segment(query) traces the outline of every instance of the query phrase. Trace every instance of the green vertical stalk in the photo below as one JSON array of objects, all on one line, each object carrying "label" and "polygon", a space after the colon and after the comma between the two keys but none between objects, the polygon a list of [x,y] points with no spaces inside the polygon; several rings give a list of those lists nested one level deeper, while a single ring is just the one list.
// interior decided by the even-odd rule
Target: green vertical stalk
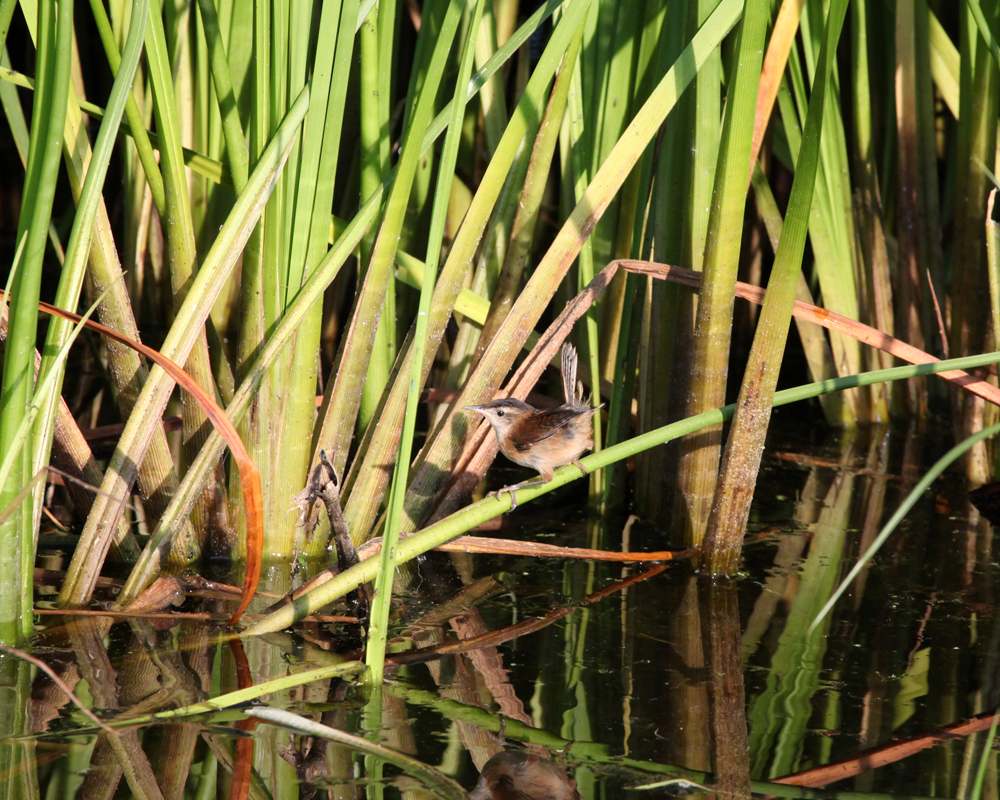
[{"label": "green vertical stalk", "polygon": [[[154,112],[156,117],[167,211],[163,226],[170,265],[170,276],[175,308],[179,308],[184,300],[197,266],[195,229],[181,140],[182,120],[175,93],[160,0],[150,0],[149,24],[146,29],[146,54],[155,103]],[[210,429],[206,415],[197,402],[184,398],[183,425],[186,457],[190,460],[194,458]],[[195,515],[196,538],[177,541],[172,557],[183,563],[197,558],[202,545],[201,537],[213,514],[213,507],[207,499],[197,507]],[[203,329],[184,365],[186,370],[204,388],[212,394],[215,390],[205,334]]]},{"label": "green vertical stalk", "polygon": [[[679,116],[660,151],[661,167],[657,189],[655,246],[657,259],[698,271],[703,269],[713,189],[720,152],[722,66],[720,49],[716,49],[699,71],[692,91],[680,99]],[[695,316],[700,301],[697,295],[646,281],[637,395],[641,430],[650,430],[669,419],[671,407],[682,409],[689,399],[689,365]],[[637,490],[646,511],[670,526],[664,511],[661,471],[664,454],[652,452],[641,455]],[[678,462],[694,442],[682,442],[670,451],[669,471],[678,475],[673,503],[683,531],[688,525],[686,491]],[[677,4],[673,11],[689,35],[699,28],[717,4],[711,0],[695,0],[686,4]],[[674,190],[679,183],[683,191]],[[673,373],[673,381],[666,380]]]},{"label": "green vertical stalk", "polygon": [[[292,184],[284,178],[277,185],[268,202],[262,226],[261,268],[262,272],[264,331],[271,330],[283,314],[288,295],[286,234],[291,200],[289,194]],[[267,125],[264,135],[269,137],[281,116],[281,110],[287,103],[288,62],[289,56],[288,44],[290,0],[271,0],[269,7],[260,17],[266,16],[266,39],[261,43],[269,52],[266,69],[258,79],[258,90],[263,93],[256,100],[267,112]],[[269,477],[278,475],[283,454],[280,436],[275,434],[274,421],[284,419],[285,402],[292,400],[286,393],[288,371],[291,367],[292,348],[287,348],[277,359],[269,374],[270,410],[267,451],[268,457],[264,467]],[[265,506],[268,519],[273,519],[288,500],[276,497],[271,479]],[[267,536],[278,531],[272,527]],[[264,547],[274,547],[269,540]],[[276,431],[281,432],[284,425],[279,425]],[[259,63],[258,70],[265,69]],[[285,539],[283,531],[279,538]]]},{"label": "green vertical stalk", "polygon": [[[334,183],[342,141],[341,137],[350,73],[355,51],[355,29],[358,13],[358,0],[346,0],[341,7],[339,25],[331,30],[325,16],[320,20],[320,41],[336,41],[336,51],[329,82],[329,94],[326,100],[326,116],[324,124],[318,132],[322,142],[316,174],[316,184],[312,204],[311,228],[301,282],[308,281],[327,253],[329,232],[328,212],[332,204]],[[325,548],[325,540],[317,535],[307,546],[307,552],[318,557]],[[303,391],[303,400],[313,404],[302,410],[308,413],[311,425],[315,421],[313,390]],[[310,313],[316,330],[314,354],[321,322],[322,304],[317,304]],[[313,82],[319,80],[322,70],[318,65],[313,72]],[[304,336],[296,336],[296,348],[307,341]],[[310,435],[304,442],[309,448],[312,444]],[[306,177],[310,175],[307,167],[302,171]],[[310,137],[316,134],[310,129]],[[320,120],[318,111],[315,121]]]},{"label": "green vertical stalk", "polygon": [[253,81],[251,68],[256,40],[256,34],[253,23],[256,12],[256,2],[237,2],[233,0],[225,0],[220,10],[220,24],[227,38],[227,53],[234,93],[245,130],[249,130],[251,114],[251,97],[248,83]]},{"label": "green vertical stalk", "polygon": [[[591,15],[600,15],[593,46],[595,83],[593,87],[592,105],[586,109],[585,124],[589,130],[590,162],[586,175],[594,175],[620,138],[634,107],[636,41],[642,30],[644,14],[636,12],[642,5],[598,0]],[[613,381],[612,361],[617,348],[625,275],[619,274],[595,308],[587,311],[582,351],[592,374],[591,390],[592,402],[600,403],[600,377]],[[593,278],[595,271],[612,259],[628,257],[632,225],[618,219],[622,195],[614,199],[596,227],[583,253],[589,250],[593,255],[588,259],[581,258],[578,271],[577,291],[582,290]],[[596,499],[600,484],[600,475],[590,478],[592,498]],[[594,425],[594,451],[602,447],[600,425]],[[578,181],[576,199],[580,197],[587,181],[581,186]]]},{"label": "green vertical stalk", "polygon": [[[589,183],[592,171],[593,132],[590,128],[588,114],[592,112],[593,106],[586,106],[586,95],[593,90],[587,79],[592,79],[594,63],[585,58],[577,63],[573,74],[567,123],[571,156],[572,193],[567,198],[570,204],[578,202]],[[581,247],[578,257],[576,291],[593,279],[594,271],[593,241],[589,238]],[[584,32],[599,13],[599,3],[595,1],[591,5]],[[596,320],[592,309],[588,314],[588,323]],[[599,381],[599,373],[593,373],[592,378]],[[586,358],[590,362],[590,352],[585,352]],[[589,47],[591,55],[596,44]]]},{"label": "green vertical stalk", "polygon": [[[434,342],[426,349],[422,375],[425,382],[433,361],[433,355],[443,336],[469,264],[474,256],[507,174],[533,117],[541,118],[545,90],[589,5],[589,0],[573,0],[566,14],[561,17],[517,107],[514,112],[450,250],[437,285],[429,322],[429,334]],[[376,519],[387,483],[384,471],[378,466],[396,454],[408,379],[395,381],[380,419],[380,423],[362,459],[357,459],[346,482],[350,492],[345,510],[345,518],[355,540],[367,538]],[[402,361],[401,374],[408,377],[410,353]]]},{"label": "green vertical stalk", "polygon": [[[198,151],[227,162],[234,191],[239,194],[245,186],[249,170],[247,144],[233,87],[232,72],[226,50],[226,37],[214,0],[199,0],[196,18],[200,29],[196,39],[197,53],[197,85],[200,99],[198,116],[203,144]],[[223,293],[226,300],[214,309],[206,330],[213,373],[220,397],[227,402],[231,399],[235,380],[227,351],[223,343],[227,331],[235,327],[238,310],[238,276],[234,277]],[[207,181],[204,185],[205,209],[204,221],[199,232],[199,248],[206,251],[232,203],[231,191],[216,184]],[[228,526],[209,546],[214,556],[221,556],[233,550],[234,531]],[[230,25],[231,7],[223,1],[220,8],[226,15],[226,28]]]},{"label": "green vertical stalk", "polygon": [[[197,274],[191,282],[188,293],[160,349],[161,353],[174,361],[183,362],[195,344],[210,310],[244,246],[288,154],[288,148],[308,105],[308,91],[303,90],[254,169],[246,188],[237,201]],[[122,505],[135,478],[137,464],[144,458],[150,439],[149,419],[160,417],[175,384],[161,368],[157,367],[152,370],[121,435],[104,480],[83,530],[60,595],[60,602],[69,606],[88,602],[108,545],[108,537],[122,512]]]},{"label": "green vertical stalk", "polygon": [[[853,201],[848,179],[850,172],[847,161],[846,142],[840,106],[835,100],[839,91],[835,72],[831,79],[833,83],[823,124],[818,182],[814,195],[810,228],[810,242],[814,253],[815,273],[823,298],[824,307],[853,319],[860,317],[856,260],[856,245],[853,221]],[[790,50],[788,72],[798,114],[791,111],[793,104],[785,91],[779,92],[783,124],[793,160],[797,159],[800,124],[807,114],[807,77],[814,83],[819,39],[825,26],[819,6],[807,6],[800,20],[804,67],[797,48]],[[861,370],[861,351],[859,342],[832,332],[829,339],[840,374],[853,374]],[[841,424],[853,425],[868,418],[867,392],[845,392]]]},{"label": "green vertical stalk", "polygon": [[[283,249],[288,249],[279,266],[285,291],[284,308],[285,312],[326,251],[337,162],[357,8],[357,1],[345,3],[333,2],[324,4],[315,37],[322,45],[315,48],[310,69],[310,109],[300,147],[296,181],[287,175],[287,184]],[[312,439],[315,422],[315,397],[322,316],[322,305],[313,306],[299,325],[292,343],[281,356],[272,373],[271,457],[268,490],[270,501],[268,552],[290,557],[296,549],[296,518],[286,513],[287,499],[302,490],[313,454]],[[306,66],[297,54],[311,35],[293,5],[289,67],[293,83],[306,77]],[[325,545],[319,536],[306,547],[317,556]]]},{"label": "green vertical stalk", "polygon": [[[484,123],[484,130],[487,146],[492,155],[500,140],[508,118],[503,84],[500,74],[494,74],[483,86],[479,94]],[[477,33],[476,67],[482,67],[497,50],[497,35],[495,10],[492,3],[484,11],[481,27]]]},{"label": "green vertical stalk", "polygon": [[[432,213],[426,259],[414,336],[414,353],[399,449],[389,496],[386,528],[383,538],[380,567],[371,614],[366,660],[374,686],[381,686],[384,672],[385,647],[391,598],[396,569],[395,555],[412,452],[417,408],[421,389],[423,356],[426,344],[429,314],[449,204],[449,192],[437,191]],[[438,176],[439,186],[451,186],[461,138],[465,91],[472,69],[475,35],[479,27],[484,0],[478,0],[464,46],[453,99],[451,120],[443,147]],[[462,12],[459,3],[451,3],[440,33],[441,37],[453,37],[452,26],[456,27]]]},{"label": "green vertical stalk", "polygon": [[[159,214],[165,216],[166,212],[162,177],[156,157],[145,129],[146,125],[138,101],[140,94],[140,87],[135,85],[126,105],[126,115],[131,135],[149,187],[153,202]],[[91,0],[91,6],[112,74],[116,76],[120,68],[121,58],[116,40],[102,3],[98,0]]]},{"label": "green vertical stalk", "polygon": [[[895,330],[888,258],[886,252],[878,173],[873,145],[872,92],[869,67],[869,44],[866,0],[859,0],[852,4],[851,80],[854,116],[854,180],[858,193],[859,243],[868,292],[861,306],[865,313],[861,320],[892,336]],[[879,422],[888,421],[891,385],[873,387],[873,420]],[[887,368],[891,365],[891,357],[881,351],[867,352],[868,369]],[[836,421],[832,410],[825,413],[830,422]]]},{"label": "green vertical stalk", "polygon": [[[687,216],[688,220],[684,239],[686,268],[703,271],[709,232],[718,163],[723,156],[720,152],[721,84],[723,77],[720,46],[699,71],[695,84],[693,117],[690,121],[692,126],[692,135]],[[702,25],[717,4],[716,0],[699,0],[689,6],[690,20],[688,24],[689,31],[695,31]],[[694,324],[686,320],[684,324]]]},{"label": "green vertical stalk", "polygon": [[[213,93],[211,87],[212,79],[202,17],[195,3],[191,3],[186,11],[184,31],[185,39],[183,80],[175,71],[175,85],[179,84],[187,89],[187,95],[180,95],[184,111],[186,141],[192,149],[200,153],[214,155],[210,149],[211,137]],[[202,175],[192,175],[188,182],[191,199],[193,223],[196,239],[196,247],[203,247],[214,233],[211,224],[211,201],[215,186]]]},{"label": "green vertical stalk", "polygon": [[[233,33],[250,28],[252,47],[246,57],[246,70],[243,81],[234,80],[234,92],[239,97],[238,86],[248,84],[248,163],[252,169],[265,150],[270,128],[269,98],[270,58],[270,3],[266,0],[255,0],[250,14],[250,3],[237,3]],[[264,345],[268,329],[266,308],[267,300],[273,296],[264,284],[264,229],[269,217],[266,207],[249,238],[243,255],[239,303],[239,323],[236,352],[235,377],[237,384],[242,383],[251,365]],[[257,424],[251,420],[272,420],[272,381],[268,374],[261,382],[251,401],[251,412],[238,425],[238,431],[251,457],[262,471],[264,520],[271,519],[281,504],[274,504],[267,479],[271,472],[272,439],[268,424]],[[235,474],[229,484],[231,499],[236,506],[241,502],[242,492]],[[239,542],[245,542],[242,515],[236,515]]]},{"label": "green vertical stalk", "polygon": [[722,474],[705,537],[703,559],[708,570],[714,574],[731,575],[736,570],[763,448],[782,356],[787,336],[805,242],[820,158],[820,142],[830,74],[847,8],[847,0],[833,0],[830,8],[792,188],[782,235],[768,287],[767,298],[760,317],[722,464]]},{"label": "green vertical stalk", "polygon": [[[361,401],[359,388],[367,373],[375,340],[375,327],[382,311],[383,301],[389,285],[406,208],[426,131],[433,116],[434,95],[438,89],[447,60],[445,56],[455,33],[456,21],[453,28],[443,29],[437,39],[426,78],[406,132],[402,153],[363,285],[359,291],[336,377],[329,392],[329,401],[325,404],[323,426],[318,436],[318,445],[328,451],[339,475],[343,472]],[[450,20],[458,0],[451,0],[445,19]],[[348,517],[348,527],[354,537],[358,533]]]},{"label": "green vertical stalk", "polygon": [[[922,237],[920,230],[922,217],[918,171],[918,131],[915,22],[915,3],[911,0],[896,0],[896,105],[898,173],[897,237],[899,244],[899,307],[897,317],[901,338],[919,349],[925,349],[925,333],[922,319],[925,303],[929,302],[924,290],[927,267],[920,241]],[[908,386],[908,407],[911,414],[923,417],[928,413],[925,382],[909,381]]]},{"label": "green vertical stalk", "polygon": [[[305,317],[292,344],[281,353],[270,373],[269,459],[266,464],[268,509],[265,551],[282,560],[294,556],[296,515],[286,513],[289,500],[305,483],[311,454],[308,444],[315,418],[315,394],[318,347],[318,319],[315,312]],[[321,139],[321,126],[326,114],[327,84],[319,88],[318,98],[310,91],[310,108],[305,120],[303,134],[293,144],[288,164],[269,202],[264,228],[264,281],[275,293],[274,301],[265,303],[265,322],[269,331],[279,320],[302,283],[305,251],[310,229],[315,171]],[[317,46],[315,53],[310,51],[311,11],[306,4],[282,0],[271,5],[270,41],[271,55],[267,87],[271,129],[282,118],[289,101],[306,83],[307,59],[311,58],[319,76],[313,86],[329,80],[330,69],[323,64],[333,59],[332,47]],[[335,2],[324,6],[327,26],[338,21],[340,8]]]},{"label": "green vertical stalk", "polygon": [[[689,350],[692,299],[687,292],[675,285],[645,279],[636,287],[636,316],[632,336],[638,340],[633,348],[636,360],[629,369],[637,371],[635,394],[638,404],[638,431],[643,432],[661,427],[681,414],[687,385],[682,371],[674,368],[675,361]],[[649,207],[646,216],[645,253],[657,262],[684,265],[688,264],[685,245],[688,193],[676,191],[674,187],[688,185],[694,106],[694,93],[686,93],[680,99],[676,110],[667,118],[651,183]],[[673,522],[668,517],[669,503],[662,485],[674,486],[678,449],[674,447],[646,452],[637,457],[635,464],[635,498],[641,513],[665,527]],[[687,10],[682,4],[669,3],[666,8],[662,36],[657,37],[657,77],[679,55],[685,46]],[[632,398],[625,396],[619,413],[627,420],[630,415]],[[651,312],[648,318],[642,317],[647,293]]]},{"label": "green vertical stalk", "polygon": [[[633,112],[633,93],[635,86],[634,64],[637,38],[642,29],[644,15],[636,12],[641,6],[609,0],[599,0],[601,17],[599,28],[596,74],[599,80],[595,87],[595,106],[589,110],[588,123],[592,130],[592,145],[590,174],[594,174],[618,141]],[[616,200],[597,224],[593,237],[597,262],[602,265],[612,258],[628,256],[615,250],[622,238],[619,232],[618,204]],[[617,346],[611,329],[603,332],[609,347]],[[612,330],[616,321],[609,317],[606,322]],[[611,377],[606,365],[602,365],[605,377]],[[712,9],[718,1],[713,0]]]},{"label": "green vertical stalk", "polygon": [[[633,274],[628,274],[622,298],[613,369],[609,370],[614,377],[609,405],[606,446],[610,446],[626,438],[635,384],[635,376],[638,353],[640,318],[636,313],[643,308],[638,298],[646,283]],[[647,2],[638,55],[633,106],[641,106],[655,86],[656,77],[665,70],[670,61],[671,50],[675,56],[682,46],[683,27],[667,26],[668,11],[666,2]],[[630,181],[635,187],[630,200],[622,204],[623,219],[631,219],[631,258],[651,259],[655,209],[653,170],[654,166],[654,151],[648,148],[639,167],[634,169]],[[617,466],[602,473],[602,509],[606,512],[613,506],[620,506],[626,498],[622,487],[625,477],[623,467]],[[667,142],[677,124],[678,114],[673,114],[665,125],[661,159],[667,162],[670,147]],[[663,448],[645,454],[644,465],[649,463],[650,456],[658,462],[654,473],[662,480]],[[669,380],[670,365],[663,362],[669,357],[665,354],[656,373],[663,380]],[[677,290],[661,281],[655,289]],[[663,388],[664,401],[659,407],[665,406],[669,388]],[[651,494],[658,498],[664,493],[659,488]],[[646,471],[636,461],[636,472]],[[680,259],[670,259],[667,263],[676,263]]]},{"label": "green vertical stalk", "polygon": [[[982,235],[988,186],[987,177],[977,162],[994,163],[997,136],[998,90],[998,69],[987,43],[982,40],[971,8],[964,4],[959,20],[962,30],[960,107],[956,169],[952,305],[950,340],[950,353],[957,356],[981,351],[985,344],[988,303],[983,287],[987,286],[985,245]],[[982,404],[961,398],[956,438],[962,440],[983,427]],[[990,469],[984,443],[980,442],[965,456],[965,468],[970,479],[979,483],[989,480]],[[995,26],[1000,3],[993,1],[979,4],[984,18]]]},{"label": "green vertical stalk", "polygon": [[[117,133],[141,54],[148,9],[148,0],[137,0],[133,5],[130,28],[122,62],[112,90],[80,197],[54,302],[60,308],[73,308],[77,305],[84,278],[84,273],[95,232],[95,221],[102,204],[102,189],[117,137]],[[44,468],[49,462],[52,440],[61,392],[63,366],[55,367],[57,355],[70,336],[73,324],[65,320],[53,319],[49,325],[39,375],[39,382],[53,369],[59,369],[50,391],[34,399],[41,408],[35,432],[33,471]],[[32,528],[36,529],[41,517],[41,499],[39,495],[32,518]]]},{"label": "green vertical stalk", "polygon": [[[73,13],[73,0],[65,0],[59,6],[57,19],[53,5],[45,2],[38,7],[36,87],[22,208],[18,223],[17,240],[27,235],[23,261],[13,280],[0,400],[0,454],[12,449],[18,429],[26,415],[34,390],[35,339],[44,255],[59,167],[68,96]],[[29,498],[23,498],[19,506],[0,527],[0,550],[7,555],[0,566],[0,643],[14,644],[31,634],[32,570],[34,559],[34,535]],[[7,508],[32,478],[31,448],[23,448],[9,479],[0,488],[0,508]]]},{"label": "green vertical stalk", "polygon": [[570,88],[576,68],[583,31],[582,25],[568,46],[566,55],[555,82],[548,107],[537,136],[518,205],[519,210],[512,229],[510,245],[506,253],[497,285],[492,293],[488,315],[483,325],[477,348],[477,355],[481,353],[492,339],[519,291],[523,272],[529,256],[548,175],[565,110]]},{"label": "green vertical stalk", "polygon": [[[740,254],[749,162],[768,11],[767,2],[749,2],[744,10],[724,122],[706,237],[703,270],[704,276],[694,328],[694,349],[690,370],[691,380],[688,392],[686,415],[692,416],[724,404],[731,335],[734,293]],[[682,510],[678,518],[684,525],[682,540],[689,544],[699,544],[709,516],[718,470],[722,432],[720,426],[690,440],[681,461],[678,486],[687,510]],[[699,111],[699,127],[703,115]]]},{"label": "green vertical stalk", "polygon": [[[266,124],[262,131],[266,141],[280,118],[280,109],[286,101],[285,96],[287,41],[287,0],[270,1],[268,9],[261,9],[259,24],[264,28],[261,45],[269,53],[266,62],[257,66],[259,72],[257,89],[260,94],[255,100],[266,113]],[[264,293],[263,301],[265,326],[269,330],[281,316],[287,292],[281,267],[283,250],[283,231],[285,223],[285,183],[281,183],[272,194],[268,202],[262,227],[262,269]],[[272,401],[277,404],[272,412],[278,413],[282,383],[280,370],[276,368],[271,375]],[[272,445],[270,466],[273,470],[277,456]]]},{"label": "green vertical stalk", "polygon": [[199,5],[209,51],[210,64],[216,95],[218,100],[226,146],[226,159],[237,195],[245,186],[248,174],[248,154],[238,111],[237,102],[233,89],[230,67],[213,0],[199,0]]},{"label": "green vertical stalk", "polygon": [[[527,154],[522,154],[511,173],[506,178],[502,192],[473,269],[470,290],[481,296],[490,296],[497,284],[516,203],[517,192],[524,180],[524,171]],[[422,250],[426,244],[426,228],[431,208],[427,203],[430,179],[433,174],[433,159],[425,158],[421,162],[411,194],[407,221],[399,249]],[[442,383],[445,389],[457,388],[464,380],[470,367],[480,335],[480,328],[467,319],[458,321],[458,331],[452,342],[447,372]],[[419,38],[412,59],[404,120],[410,115],[412,104],[425,77],[433,45],[433,37],[424,35]],[[423,14],[421,27],[428,26],[431,32],[440,27],[445,5],[429,4]],[[416,307],[404,310],[405,318],[397,308],[397,326],[405,319],[415,318]],[[434,426],[437,416],[444,412],[444,406],[439,405],[429,425]],[[493,125],[484,126],[484,132],[497,125],[495,120]],[[447,194],[455,187],[453,182]],[[457,210],[452,206],[452,216]]]},{"label": "green vertical stalk", "polygon": [[[362,25],[359,36],[361,61],[361,131],[362,165],[360,199],[363,204],[380,186],[389,168],[389,154],[391,139],[388,98],[380,94],[389,87],[389,79],[383,74],[392,61],[390,54],[381,52],[381,48],[392,39],[383,29],[394,24],[393,18],[387,18],[381,4],[374,8]],[[391,339],[389,329],[395,327],[394,288],[390,285],[387,293],[373,344],[367,375],[362,390],[358,419],[359,430],[364,432],[375,412],[394,360],[394,353],[390,353]],[[374,229],[362,242],[360,263],[367,270],[374,246]]]},{"label": "green vertical stalk", "polygon": [[[247,20],[239,27],[252,29],[252,51],[248,59],[246,82],[250,82],[248,149],[250,166],[255,165],[265,149],[270,130],[269,82],[271,53],[270,44],[270,4],[265,0],[254,0],[252,19]],[[244,258],[241,303],[241,324],[237,352],[237,380],[241,379],[250,360],[259,350],[265,334],[265,305],[267,293],[263,284],[263,269],[264,225],[268,215],[266,209],[249,240]],[[251,448],[250,453],[257,459],[258,455]],[[245,14],[247,4],[240,4]]]},{"label": "green vertical stalk", "polygon": [[[573,80],[568,106],[569,136],[572,148],[573,202],[578,202],[585,192],[591,176],[602,160],[596,150],[598,143],[596,138],[601,129],[598,123],[604,105],[614,103],[626,106],[630,87],[614,86],[613,96],[608,97],[605,76],[610,81],[609,47],[607,26],[598,24],[591,43],[590,52],[597,57],[588,70],[578,61],[572,74]],[[597,308],[590,307],[583,320],[582,351],[591,379],[591,399],[594,404],[601,404],[600,390],[601,368]],[[578,255],[575,293],[581,291],[593,280],[595,274],[594,249],[596,237],[591,235],[583,244]],[[599,85],[604,91],[594,98],[591,108],[584,105],[584,76],[590,77],[595,74],[600,78]],[[587,23],[602,14],[604,21],[614,17],[614,5],[593,0]],[[594,451],[601,449],[601,426],[597,423],[593,427]],[[592,498],[596,497],[599,475],[593,475],[590,480]],[[610,258],[611,249],[609,245],[600,250],[602,263]],[[631,55],[631,47],[626,47],[627,52]]]}]

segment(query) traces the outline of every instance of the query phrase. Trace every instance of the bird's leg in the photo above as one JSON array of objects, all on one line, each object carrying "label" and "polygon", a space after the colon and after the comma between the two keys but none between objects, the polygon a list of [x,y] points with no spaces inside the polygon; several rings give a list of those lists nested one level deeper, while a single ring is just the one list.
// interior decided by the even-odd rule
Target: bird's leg
[{"label": "bird's leg", "polygon": [[577,459],[573,459],[570,463],[574,465],[580,469],[583,475],[587,475],[588,471],[586,467]]},{"label": "bird's leg", "polygon": [[517,504],[515,491],[522,488],[526,488],[531,486],[542,485],[548,481],[540,478],[538,480],[511,485],[502,488],[489,493],[487,496],[496,497],[498,500],[502,494],[509,494],[511,501],[511,505],[510,512],[516,509]]}]

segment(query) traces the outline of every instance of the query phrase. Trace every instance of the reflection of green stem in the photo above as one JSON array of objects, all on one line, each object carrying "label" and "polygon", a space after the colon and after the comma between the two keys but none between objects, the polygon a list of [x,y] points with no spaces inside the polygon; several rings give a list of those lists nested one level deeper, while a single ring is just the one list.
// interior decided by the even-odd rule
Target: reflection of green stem
[{"label": "reflection of green stem", "polygon": [[291,729],[303,735],[323,737],[347,746],[364,753],[381,762],[393,763],[407,774],[420,780],[428,787],[447,800],[466,800],[466,795],[461,786],[451,778],[438,770],[416,759],[397,751],[280,709],[262,707],[245,710],[247,714],[273,724]]},{"label": "reflection of green stem", "polygon": [[27,713],[28,704],[13,699],[30,697],[32,685],[32,665],[12,655],[2,654],[0,658],[0,692],[5,699],[4,714],[0,715],[0,763],[3,767],[4,781],[4,797],[38,798],[39,794],[36,746],[36,739],[32,734],[32,725]]},{"label": "reflection of green stem", "polygon": [[[713,783],[712,774],[670,765],[621,757],[616,747],[585,741],[565,739],[532,727],[513,719],[505,718],[505,737],[510,740],[541,746],[550,751],[565,751],[565,761],[575,764],[607,764],[622,770],[679,778],[705,785]],[[448,719],[466,722],[496,732],[500,731],[500,717],[481,708],[442,698],[436,694],[395,683],[386,683],[386,692],[403,697],[409,703],[432,709]],[[750,781],[752,793],[810,800],[898,800],[898,796],[887,794],[848,792],[834,792],[763,781]],[[930,800],[909,795],[907,800]],[[632,786],[636,789],[653,787]]]},{"label": "reflection of green stem", "polygon": [[767,774],[773,777],[794,772],[799,766],[815,696],[819,690],[827,639],[827,630],[809,628],[810,621],[833,587],[841,560],[853,496],[853,477],[848,474],[843,481],[839,481],[823,500],[823,509],[812,530],[813,535],[805,563],[801,567],[799,588],[795,595],[776,651],[771,659],[765,690],[749,704],[751,774],[762,776],[769,757],[771,761]]},{"label": "reflection of green stem", "polygon": [[[774,405],[778,406],[817,396],[826,392],[957,369],[970,369],[1000,361],[1000,352],[876,371],[811,384],[774,393]],[[358,586],[373,579],[378,569],[377,559],[368,559],[283,607],[245,631],[243,635],[256,635],[278,631],[343,596]],[[500,499],[491,498],[474,504],[403,540],[398,547],[397,564],[412,559],[505,512],[510,507],[510,497],[505,495]],[[730,405],[649,432],[581,459],[588,471],[607,466],[642,451],[711,425],[717,424],[732,416],[736,405]],[[552,481],[540,486],[529,487],[518,492],[518,503],[538,497],[581,477],[580,470],[573,466],[558,469]]]},{"label": "reflection of green stem", "polygon": [[[384,796],[383,769],[384,764],[387,759],[374,752],[374,748],[380,748],[381,746],[365,740],[358,740],[365,742],[366,747],[359,747],[355,748],[365,753],[364,768],[367,781],[365,796],[369,800],[381,800]],[[383,725],[383,718],[382,714],[383,702],[382,683],[373,685],[373,690],[365,707],[362,717],[362,725],[366,735],[373,739],[381,736]],[[283,721],[279,723],[289,727],[289,722]],[[267,709],[272,712],[277,709]]]},{"label": "reflection of green stem", "polygon": [[809,632],[812,632],[837,601],[851,582],[877,552],[904,517],[934,480],[951,464],[977,443],[1000,432],[1000,422],[980,431],[957,444],[932,466],[924,476],[914,487],[880,532],[868,550],[859,560],[837,588],[810,626]]},{"label": "reflection of green stem", "polygon": [[[594,618],[589,607],[582,607],[566,618],[563,632],[564,648],[564,660],[567,665],[566,675],[562,692],[571,704],[564,712],[561,734],[571,740],[589,740],[593,738],[593,727],[587,698],[595,696],[594,687],[584,682],[584,663],[588,634],[601,632],[592,630]],[[588,770],[577,770],[574,775],[580,794],[585,797],[597,797],[596,775]],[[579,581],[574,579],[581,565],[569,561],[564,567],[563,593],[568,597],[573,596],[574,586],[580,586]],[[586,565],[583,586],[584,595],[588,596],[594,591],[596,562],[591,561]],[[589,547],[598,548],[598,530],[591,524]]]},{"label": "reflection of green stem", "polygon": [[980,800],[987,768],[992,759],[992,755],[995,741],[998,722],[1000,719],[1000,710],[994,716],[986,741],[980,755],[975,781],[970,800]]},{"label": "reflection of green stem", "polygon": [[[346,662],[291,675],[225,694],[212,699],[180,708],[137,717],[118,720],[113,720],[108,723],[111,728],[128,727],[171,719],[175,719],[219,711],[226,708],[258,699],[264,695],[277,693],[290,688],[336,677],[342,678],[362,672],[365,666],[359,662]],[[81,733],[96,731],[96,728],[81,729]]]}]

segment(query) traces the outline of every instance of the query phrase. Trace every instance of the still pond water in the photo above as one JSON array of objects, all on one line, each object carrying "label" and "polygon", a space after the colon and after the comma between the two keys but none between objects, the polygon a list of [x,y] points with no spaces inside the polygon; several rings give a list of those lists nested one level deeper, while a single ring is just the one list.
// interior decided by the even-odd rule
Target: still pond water
[{"label": "still pond water", "polygon": [[[638,798],[682,792],[674,777],[712,786],[720,796],[821,796],[785,782],[827,787],[843,796],[972,797],[981,771],[983,797],[997,798],[997,763],[989,728],[997,702],[1000,637],[992,527],[970,504],[963,479],[950,474],[936,482],[828,616],[811,631],[810,625],[841,579],[946,442],[922,435],[861,433],[813,442],[769,442],[751,527],[759,535],[745,549],[745,574],[730,585],[713,585],[684,564],[632,565],[440,554],[425,558],[396,606],[392,667],[381,695],[351,678],[328,678],[264,695],[263,703],[386,746],[434,769],[424,773],[399,758],[301,734],[242,713],[247,704],[201,715],[135,726],[113,736],[99,733],[44,673],[9,656],[1,656],[0,796],[25,798],[230,797],[232,791],[256,798],[429,798],[474,788],[482,766],[499,753],[475,797]],[[359,629],[353,624],[305,624],[287,633],[233,643],[205,622],[40,616],[34,654],[52,667],[103,719],[131,719],[204,701],[246,686],[351,661],[359,656]],[[522,506],[499,535],[566,545],[652,551],[671,546],[663,532],[626,517],[589,521],[566,494],[549,503]],[[433,647],[495,632],[457,651]],[[271,575],[269,590],[280,590],[288,575]],[[548,795],[522,781],[549,785]],[[635,787],[668,782],[644,793]]]}]

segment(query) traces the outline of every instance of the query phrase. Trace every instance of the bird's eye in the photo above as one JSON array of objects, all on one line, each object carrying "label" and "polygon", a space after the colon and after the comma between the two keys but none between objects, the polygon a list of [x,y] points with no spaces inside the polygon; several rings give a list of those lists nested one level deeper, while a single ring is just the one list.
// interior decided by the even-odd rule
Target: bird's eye
[{"label": "bird's eye", "polygon": [[502,410],[498,410],[497,412],[497,416],[499,417],[503,417],[504,415],[504,411]]}]

